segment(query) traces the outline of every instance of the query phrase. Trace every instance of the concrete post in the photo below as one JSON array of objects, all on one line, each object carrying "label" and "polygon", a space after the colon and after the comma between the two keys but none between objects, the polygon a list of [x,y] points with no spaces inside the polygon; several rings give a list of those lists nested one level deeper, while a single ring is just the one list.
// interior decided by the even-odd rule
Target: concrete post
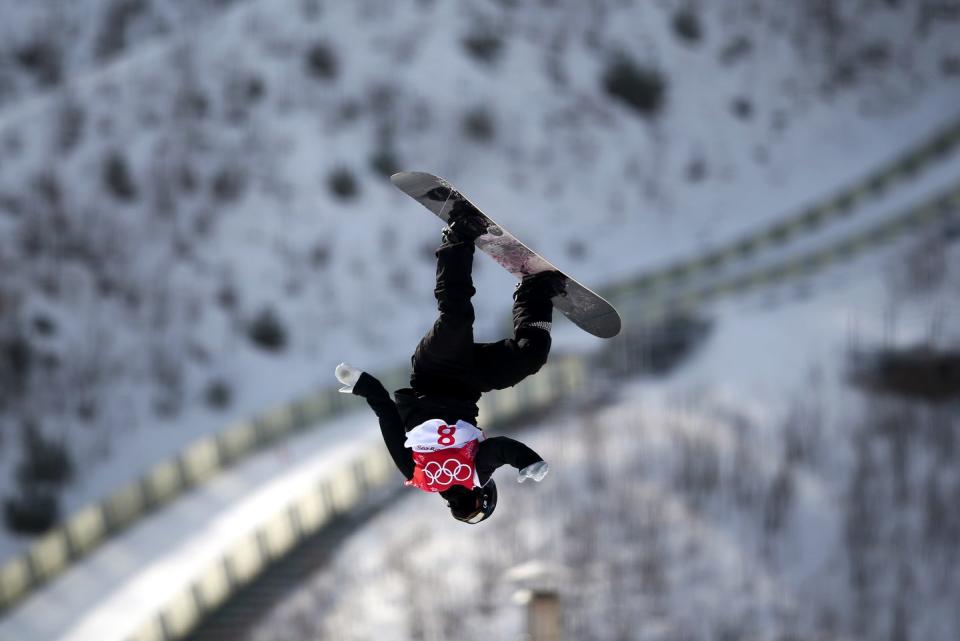
[{"label": "concrete post", "polygon": [[527,603],[527,620],[529,641],[562,641],[562,614],[559,596],[555,591],[532,591],[529,595],[529,599]]},{"label": "concrete post", "polygon": [[566,585],[569,580],[563,568],[556,565],[533,560],[512,568],[506,572],[506,580],[515,586],[514,602],[526,608],[526,633],[523,637],[524,641],[563,641],[563,620],[562,605],[560,596],[561,586]]}]

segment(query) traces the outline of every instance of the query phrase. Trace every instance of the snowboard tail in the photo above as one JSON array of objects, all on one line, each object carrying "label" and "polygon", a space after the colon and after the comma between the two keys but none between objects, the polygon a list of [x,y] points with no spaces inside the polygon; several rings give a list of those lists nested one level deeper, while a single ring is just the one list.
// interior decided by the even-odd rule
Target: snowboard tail
[{"label": "snowboard tail", "polygon": [[582,329],[600,338],[610,338],[617,335],[621,328],[620,316],[610,303],[560,270],[520,241],[492,219],[484,214],[448,182],[432,174],[421,172],[403,172],[392,175],[391,181],[402,191],[416,200],[447,224],[452,213],[467,209],[487,220],[489,224],[486,232],[475,240],[475,245],[518,279],[545,271],[559,271],[566,278],[566,292],[552,298],[553,306]]}]

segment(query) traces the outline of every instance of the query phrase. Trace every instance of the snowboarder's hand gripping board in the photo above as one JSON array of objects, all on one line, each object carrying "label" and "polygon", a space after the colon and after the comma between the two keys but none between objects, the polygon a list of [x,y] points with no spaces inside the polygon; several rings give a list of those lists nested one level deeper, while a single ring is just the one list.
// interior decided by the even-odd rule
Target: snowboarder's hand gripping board
[{"label": "snowboarder's hand gripping board", "polygon": [[[488,221],[487,231],[476,239],[475,245],[518,278],[546,271],[560,271],[550,263],[518,240],[494,221],[483,214],[448,182],[432,174],[420,172],[402,172],[393,175],[390,180],[400,189],[419,202],[445,222],[449,222],[451,212],[461,208],[468,208]],[[621,319],[616,311],[606,300],[565,274],[566,282],[566,292],[551,299],[555,308],[584,330],[600,338],[610,338],[620,333]]]}]

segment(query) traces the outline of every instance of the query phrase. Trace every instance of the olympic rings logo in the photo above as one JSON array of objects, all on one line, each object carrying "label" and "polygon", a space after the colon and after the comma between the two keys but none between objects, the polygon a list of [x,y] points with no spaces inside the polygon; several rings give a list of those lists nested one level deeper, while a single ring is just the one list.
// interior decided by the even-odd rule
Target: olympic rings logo
[{"label": "olympic rings logo", "polygon": [[451,458],[445,461],[442,465],[435,461],[428,462],[423,468],[423,474],[427,479],[429,484],[448,485],[457,482],[464,482],[471,478],[473,474],[473,470],[471,466],[463,463],[455,459]]}]

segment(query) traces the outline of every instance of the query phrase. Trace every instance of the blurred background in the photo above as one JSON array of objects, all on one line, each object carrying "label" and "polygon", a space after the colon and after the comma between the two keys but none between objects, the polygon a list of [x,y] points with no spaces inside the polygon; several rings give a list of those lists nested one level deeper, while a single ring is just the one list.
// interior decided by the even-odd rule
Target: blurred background
[{"label": "blurred background", "polygon": [[[459,639],[604,640],[871,639],[949,641],[960,638],[960,465],[960,3],[956,0],[354,0],[0,0],[0,637],[1,641],[229,639]],[[374,416],[358,398],[335,394],[334,366],[343,360],[402,386],[412,349],[434,318],[433,279],[441,222],[388,182],[399,169],[441,174],[520,239],[620,308],[626,327],[616,340],[595,340],[556,314],[551,364],[536,379],[486,398],[480,425],[524,439],[552,464],[543,483],[516,485],[510,468],[499,471],[500,504],[491,520],[472,528],[450,518],[441,500],[402,487],[383,450]],[[498,340],[508,331],[513,278],[480,253],[475,260],[477,340]]]}]

